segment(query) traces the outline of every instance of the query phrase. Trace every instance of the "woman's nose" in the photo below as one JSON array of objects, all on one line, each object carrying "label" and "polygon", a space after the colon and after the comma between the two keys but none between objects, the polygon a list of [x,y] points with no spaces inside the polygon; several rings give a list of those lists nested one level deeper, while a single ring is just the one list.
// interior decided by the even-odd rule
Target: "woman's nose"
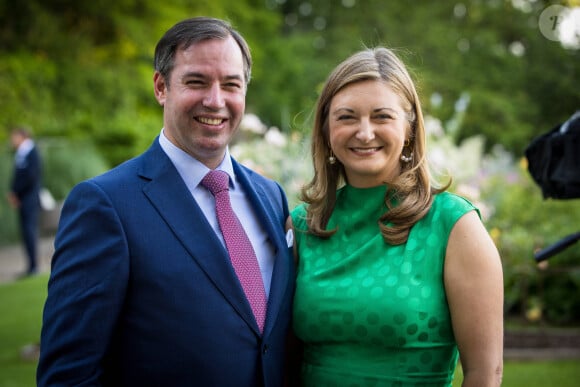
[{"label": "woman's nose", "polygon": [[374,134],[374,130],[372,124],[367,120],[361,120],[361,121],[360,125],[356,134],[356,138],[360,141],[366,143],[367,143],[373,140],[375,136]]}]

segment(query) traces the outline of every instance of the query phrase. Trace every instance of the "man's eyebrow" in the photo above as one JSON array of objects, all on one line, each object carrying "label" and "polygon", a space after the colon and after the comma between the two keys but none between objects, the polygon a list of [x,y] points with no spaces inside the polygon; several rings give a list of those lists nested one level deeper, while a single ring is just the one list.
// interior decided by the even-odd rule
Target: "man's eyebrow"
[{"label": "man's eyebrow", "polygon": [[187,72],[182,75],[182,78],[205,78],[205,77],[202,73],[196,72]]},{"label": "man's eyebrow", "polygon": [[[187,78],[199,78],[204,79],[208,77],[202,73],[198,72],[188,72],[182,75],[182,79]],[[240,75],[234,74],[236,75],[228,75],[224,77],[224,80],[228,81],[233,80],[243,81],[243,77]]]},{"label": "man's eyebrow", "polygon": [[223,78],[226,80],[237,80],[243,82],[243,77],[239,75],[230,75]]}]

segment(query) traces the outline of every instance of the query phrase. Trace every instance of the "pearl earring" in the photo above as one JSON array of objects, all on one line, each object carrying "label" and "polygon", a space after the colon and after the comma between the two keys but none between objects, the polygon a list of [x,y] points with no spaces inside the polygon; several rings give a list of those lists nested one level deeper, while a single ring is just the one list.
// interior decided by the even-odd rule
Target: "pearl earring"
[{"label": "pearl earring", "polygon": [[400,160],[406,163],[410,162],[413,158],[413,155],[411,154],[408,156],[403,155],[405,154],[401,154]]},{"label": "pearl earring", "polygon": [[328,163],[332,165],[334,165],[336,163],[336,159],[334,155],[331,152],[331,154],[328,158]]},{"label": "pearl earring", "polygon": [[[411,151],[409,154],[409,156],[407,156],[403,153],[401,153],[400,160],[405,163],[409,163],[413,159],[413,155],[412,150]],[[404,144],[404,148],[409,148],[411,143],[410,139],[405,139]]]}]

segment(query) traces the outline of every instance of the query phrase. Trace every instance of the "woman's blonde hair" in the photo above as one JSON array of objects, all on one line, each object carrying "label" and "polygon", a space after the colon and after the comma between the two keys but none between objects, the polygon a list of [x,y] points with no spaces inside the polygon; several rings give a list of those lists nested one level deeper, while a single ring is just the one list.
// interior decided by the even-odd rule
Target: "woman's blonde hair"
[{"label": "woman's blonde hair", "polygon": [[404,149],[412,159],[407,162],[401,162],[401,174],[393,181],[388,182],[388,187],[385,197],[385,203],[388,210],[376,220],[386,243],[397,245],[406,242],[411,227],[429,211],[434,194],[445,190],[449,184],[441,188],[433,187],[426,156],[425,126],[420,103],[415,86],[404,64],[392,50],[382,47],[364,49],[354,54],[338,65],[328,77],[317,102],[311,149],[314,171],[314,175],[311,181],[302,188],[301,198],[307,205],[307,223],[309,232],[320,237],[329,237],[335,233],[337,229],[327,230],[327,224],[335,206],[337,189],[346,182],[344,166],[338,160],[332,164],[327,161],[332,154],[329,137],[329,110],[332,99],[338,92],[348,85],[367,80],[374,80],[386,82],[400,98],[407,116],[409,137]]}]

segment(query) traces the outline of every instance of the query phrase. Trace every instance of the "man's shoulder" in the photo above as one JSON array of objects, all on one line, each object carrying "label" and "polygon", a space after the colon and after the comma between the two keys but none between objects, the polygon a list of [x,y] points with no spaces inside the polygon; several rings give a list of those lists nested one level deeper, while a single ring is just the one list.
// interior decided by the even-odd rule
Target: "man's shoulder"
[{"label": "man's shoulder", "polygon": [[155,141],[150,148],[144,152],[129,159],[113,167],[107,171],[90,179],[95,182],[102,184],[118,184],[128,179],[136,178],[140,175],[154,173],[150,170],[155,169],[163,170],[165,163],[169,159],[162,157],[166,154],[161,149]]}]

